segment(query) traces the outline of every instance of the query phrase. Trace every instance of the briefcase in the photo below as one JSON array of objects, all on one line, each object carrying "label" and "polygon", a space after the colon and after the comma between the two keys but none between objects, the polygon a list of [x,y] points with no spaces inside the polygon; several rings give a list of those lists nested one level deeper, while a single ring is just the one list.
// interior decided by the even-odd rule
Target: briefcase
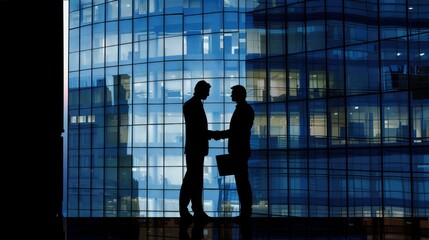
[{"label": "briefcase", "polygon": [[219,175],[220,176],[234,175],[235,173],[235,171],[236,165],[233,160],[230,156],[229,154],[224,154],[220,155],[216,155],[216,158]]}]

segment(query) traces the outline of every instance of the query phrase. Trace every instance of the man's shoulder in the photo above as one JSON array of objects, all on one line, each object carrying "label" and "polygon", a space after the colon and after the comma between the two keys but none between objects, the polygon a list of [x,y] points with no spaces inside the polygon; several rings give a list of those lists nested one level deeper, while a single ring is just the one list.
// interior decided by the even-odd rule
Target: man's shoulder
[{"label": "man's shoulder", "polygon": [[194,97],[191,98],[186,101],[185,101],[184,105],[195,105],[199,103],[201,101],[198,101],[198,99]]},{"label": "man's shoulder", "polygon": [[241,106],[244,110],[245,109],[249,110],[254,111],[252,105],[251,105],[246,101],[241,104],[237,106]]},{"label": "man's shoulder", "polygon": [[247,113],[247,114],[252,116],[252,118],[254,118],[255,112],[252,106],[251,104],[250,106],[250,104],[246,102],[244,105],[244,108]]},{"label": "man's shoulder", "polygon": [[189,100],[185,101],[185,103],[183,105],[183,109],[186,109],[193,108],[197,107],[198,101],[195,101],[198,99],[194,98],[190,98]]}]

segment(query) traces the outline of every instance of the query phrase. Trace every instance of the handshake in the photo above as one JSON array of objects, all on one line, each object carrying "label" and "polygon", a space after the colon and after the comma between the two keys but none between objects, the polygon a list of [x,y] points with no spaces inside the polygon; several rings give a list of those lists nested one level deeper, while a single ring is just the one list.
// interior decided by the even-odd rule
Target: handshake
[{"label": "handshake", "polygon": [[216,130],[214,131],[209,131],[209,139],[213,139],[217,141],[221,139],[227,138],[224,135],[223,131]]}]

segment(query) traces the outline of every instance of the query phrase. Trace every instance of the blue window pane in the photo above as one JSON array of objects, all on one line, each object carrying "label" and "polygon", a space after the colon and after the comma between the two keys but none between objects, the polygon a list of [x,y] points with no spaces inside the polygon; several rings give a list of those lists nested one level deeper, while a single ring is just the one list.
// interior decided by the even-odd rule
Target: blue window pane
[{"label": "blue window pane", "polygon": [[392,93],[387,93],[383,94],[382,104],[383,108],[383,126],[382,130],[383,136],[383,140],[384,144],[389,145],[404,145],[408,144],[410,137],[410,125],[408,119],[408,113],[409,109],[407,103],[408,96],[407,92],[394,92]]},{"label": "blue window pane", "polygon": [[275,8],[267,11],[268,17],[267,42],[268,54],[271,56],[284,55],[286,52],[286,48],[285,43],[286,45],[285,23],[281,21],[279,21],[278,16],[282,16],[285,12],[285,8]]},{"label": "blue window pane", "polygon": [[328,95],[333,97],[338,96],[345,96],[345,91],[344,66],[343,68],[344,62],[344,51],[341,49],[332,49],[327,51],[327,57],[326,61],[330,63],[327,66],[327,75],[326,73],[327,81]]},{"label": "blue window pane", "polygon": [[120,0],[119,3],[120,3],[119,10],[119,17],[122,19],[131,18],[132,16],[132,4],[133,0]]},{"label": "blue window pane", "polygon": [[309,147],[313,147],[320,148],[327,146],[328,134],[327,122],[326,105],[326,100],[316,100],[314,101],[309,101],[308,105],[309,123],[309,137],[308,141],[309,143]]},{"label": "blue window pane", "polygon": [[223,10],[223,4],[224,0],[204,0],[203,3],[204,9],[204,13],[213,12],[219,12]]},{"label": "blue window pane", "polygon": [[93,17],[93,21],[94,23],[98,22],[102,22],[105,21],[105,4],[101,4],[93,7],[93,14],[92,12]]},{"label": "blue window pane", "polygon": [[407,31],[406,30],[406,11],[407,13],[406,1],[387,1],[385,2],[381,1],[380,6],[380,36],[382,39],[387,38],[398,37],[406,35]]},{"label": "blue window pane", "polygon": [[114,1],[108,2],[106,5],[106,20],[110,21],[113,20],[117,20],[118,18],[118,10],[119,6],[118,5],[118,1],[116,0]]},{"label": "blue window pane", "polygon": [[165,16],[165,37],[174,36],[182,35],[183,31],[183,19],[182,15],[169,15]]},{"label": "blue window pane", "polygon": [[289,148],[303,148],[307,147],[308,130],[307,127],[307,113],[305,105],[305,102],[291,102],[288,104],[289,116]]},{"label": "blue window pane", "polygon": [[287,27],[288,35],[287,33],[288,40],[287,38],[288,53],[296,53],[303,52],[305,44],[305,17],[303,3],[291,5],[286,8],[287,12]]},{"label": "blue window pane", "polygon": [[118,22],[116,21],[112,22],[110,22],[106,23],[106,46],[118,45]]},{"label": "blue window pane", "polygon": [[378,9],[377,4],[373,3],[361,2],[350,0],[344,1],[345,27],[345,38],[346,44],[353,44],[371,41],[378,39],[378,21],[377,23]]},{"label": "blue window pane", "polygon": [[377,63],[379,59],[378,44],[364,44],[347,48],[345,53],[346,61],[346,82],[347,94],[352,95],[358,94],[362,94],[374,92],[378,92],[380,84],[380,72]]},{"label": "blue window pane", "polygon": [[376,144],[379,144],[381,140],[380,127],[380,123],[381,119],[380,117],[379,100],[378,95],[369,95],[367,96],[351,97],[347,100],[348,102],[347,114],[348,118],[346,135],[348,139],[348,144],[353,145],[360,146],[364,146]]},{"label": "blue window pane", "polygon": [[79,50],[79,44],[80,34],[79,29],[73,29],[69,31],[69,43],[68,48],[70,53],[73,52],[75,52]]},{"label": "blue window pane", "polygon": [[203,32],[207,34],[208,33],[214,33],[223,31],[223,15],[220,13],[214,13],[210,14],[205,14],[203,17]]},{"label": "blue window pane", "polygon": [[119,42],[120,44],[127,43],[131,42],[133,38],[132,33],[132,21],[130,20],[123,21],[125,20],[119,22]]},{"label": "blue window pane", "polygon": [[170,1],[165,1],[165,12],[166,14],[177,13],[182,13],[183,11],[184,2],[188,2],[185,0],[168,0]]},{"label": "blue window pane", "polygon": [[200,35],[194,35],[192,36],[186,36],[184,39],[184,52],[183,54],[185,59],[189,60],[193,59],[194,60],[199,60],[203,58],[203,37]]},{"label": "blue window pane", "polygon": [[182,41],[183,43],[183,39],[180,35],[179,37],[171,37],[165,38],[165,45],[164,49],[165,53],[165,60],[181,60],[183,56],[183,46]]},{"label": "blue window pane", "polygon": [[202,15],[192,15],[188,16],[184,16],[183,20],[184,22],[184,33],[185,35],[202,34],[202,25],[203,27]]}]

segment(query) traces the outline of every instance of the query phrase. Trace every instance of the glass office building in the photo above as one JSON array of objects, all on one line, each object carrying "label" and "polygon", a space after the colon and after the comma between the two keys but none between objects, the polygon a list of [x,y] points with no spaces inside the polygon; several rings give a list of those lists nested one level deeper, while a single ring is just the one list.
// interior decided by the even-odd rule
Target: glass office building
[{"label": "glass office building", "polygon": [[[65,108],[66,120],[64,171],[64,217],[179,217],[179,191],[185,171],[183,103],[192,96],[195,83],[203,78],[212,85],[210,95],[204,102],[210,129],[217,130],[227,129],[235,105],[230,96],[232,85],[241,84],[248,89],[248,102],[254,107],[256,115],[251,138],[252,154],[249,164],[250,179],[253,190],[253,216],[340,217],[429,217],[429,3],[423,0],[119,0],[70,0],[68,8],[67,81]],[[204,177],[204,208],[209,215],[217,217],[238,215],[239,205],[233,176],[219,177],[214,155],[226,153],[227,140],[211,141],[209,155],[205,158]]]}]

